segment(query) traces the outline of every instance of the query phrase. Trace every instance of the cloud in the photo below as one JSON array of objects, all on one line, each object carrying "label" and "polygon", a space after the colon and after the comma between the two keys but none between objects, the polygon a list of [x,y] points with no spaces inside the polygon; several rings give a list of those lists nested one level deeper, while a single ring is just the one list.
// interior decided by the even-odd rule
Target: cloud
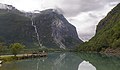
[{"label": "cloud", "polygon": [[[77,16],[79,13],[84,12],[92,11],[96,10],[100,10],[104,8],[104,6],[105,6],[110,3],[114,3],[112,2],[116,3],[115,2],[117,3],[119,0],[57,0],[60,1],[59,4],[58,2],[56,6],[60,8],[65,12],[65,16],[70,17]],[[56,1],[58,1],[56,0],[54,0]]]},{"label": "cloud", "polygon": [[[95,14],[94,17],[91,17],[91,14],[93,15],[93,12],[86,12],[86,13],[83,12],[83,13],[80,14],[77,16],[72,18],[69,18],[71,23],[73,23],[73,25],[75,25],[77,29],[77,31],[79,36],[82,40],[86,41],[86,40],[89,40],[95,34],[96,25],[98,22],[95,19],[98,19],[98,17]],[[94,20],[93,20],[94,19]]]},{"label": "cloud", "polygon": [[61,9],[64,13],[65,16],[68,17],[72,17],[76,16],[82,12],[86,12],[90,11],[99,10],[103,9],[104,7],[105,6],[109,4],[112,6],[116,5],[116,3],[120,2],[120,0],[0,0],[1,3],[4,3],[11,4],[21,10],[29,11],[34,10],[41,10],[51,8],[57,8]]},{"label": "cloud", "polygon": [[99,10],[103,8],[104,8],[104,6],[110,3],[112,6],[115,5],[116,5],[116,3],[120,2],[120,0],[0,0],[1,3],[4,3],[11,4],[21,10],[29,11],[34,10],[39,10],[51,8],[58,8],[62,10],[63,10],[65,16],[70,17],[76,16],[80,13],[82,12],[86,12],[90,11]]}]

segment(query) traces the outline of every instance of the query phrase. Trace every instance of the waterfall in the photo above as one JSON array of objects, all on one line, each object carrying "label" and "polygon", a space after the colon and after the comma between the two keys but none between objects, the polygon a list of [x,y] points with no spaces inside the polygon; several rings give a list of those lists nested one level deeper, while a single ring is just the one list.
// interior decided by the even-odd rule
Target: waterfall
[{"label": "waterfall", "polygon": [[41,49],[42,45],[42,43],[41,45],[40,40],[37,28],[33,21],[33,19],[31,18],[33,28],[34,27],[37,39],[38,43]]}]

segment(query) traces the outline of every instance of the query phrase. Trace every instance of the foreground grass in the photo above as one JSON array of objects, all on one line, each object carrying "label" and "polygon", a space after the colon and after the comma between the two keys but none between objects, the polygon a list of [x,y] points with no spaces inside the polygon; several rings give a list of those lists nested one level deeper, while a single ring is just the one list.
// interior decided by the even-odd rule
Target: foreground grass
[{"label": "foreground grass", "polygon": [[3,57],[0,57],[0,61],[1,60],[4,62],[8,62],[13,61],[17,59],[17,57],[13,56],[7,56]]},{"label": "foreground grass", "polygon": [[42,57],[46,57],[47,55],[47,53],[45,52],[38,52],[40,53],[28,54],[18,54],[17,56],[11,55],[4,55],[0,56],[0,60],[2,60],[4,62],[8,62],[18,60],[20,60],[32,58]]}]

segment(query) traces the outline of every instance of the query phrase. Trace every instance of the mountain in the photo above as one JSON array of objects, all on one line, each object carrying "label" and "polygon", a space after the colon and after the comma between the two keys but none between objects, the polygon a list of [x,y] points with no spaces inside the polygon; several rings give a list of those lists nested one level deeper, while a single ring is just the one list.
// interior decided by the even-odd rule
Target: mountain
[{"label": "mountain", "polygon": [[13,12],[4,11],[4,13],[0,13],[0,41],[3,42],[7,43],[8,44],[16,42],[18,42],[22,43],[26,45],[26,44],[29,45],[27,44],[33,42],[32,36],[34,32],[34,28],[32,27],[30,23],[31,23],[31,20],[28,18],[24,16],[22,16]]},{"label": "mountain", "polygon": [[38,31],[39,29],[38,33],[39,33],[42,44],[46,45],[45,46],[49,45],[49,47],[52,46],[50,47],[55,46],[59,46],[61,48],[65,48],[67,47],[72,48],[80,42],[81,44],[82,42],[78,37],[76,30],[76,28],[67,21],[63,15],[58,13],[57,10],[52,9],[48,9],[48,10],[41,11],[41,14],[34,18],[34,22],[37,27]]},{"label": "mountain", "polygon": [[0,41],[8,44],[12,43],[17,42],[24,44],[29,47],[33,47],[32,48],[40,46],[44,46],[48,48],[64,48],[62,49],[69,48],[73,48],[79,44],[82,43],[82,40],[79,39],[77,34],[76,29],[73,25],[68,22],[65,17],[56,10],[54,9],[49,9],[37,12],[22,12],[18,10],[14,7],[10,5],[2,4],[0,4]]},{"label": "mountain", "polygon": [[90,41],[86,42],[81,46],[80,45],[79,50],[83,50],[96,51],[101,52],[99,51],[110,52],[115,52],[115,51],[117,52],[118,51],[119,53],[120,49],[120,5],[119,3],[116,7],[111,10],[105,18],[101,20],[97,26],[96,34]]},{"label": "mountain", "polygon": [[0,9],[8,10],[12,10],[16,8],[11,5],[4,4],[0,3]]},{"label": "mountain", "polygon": [[24,15],[24,13],[19,11],[19,10],[14,7],[11,5],[4,4],[0,3],[0,14],[2,14],[8,12],[12,12],[12,13]]}]

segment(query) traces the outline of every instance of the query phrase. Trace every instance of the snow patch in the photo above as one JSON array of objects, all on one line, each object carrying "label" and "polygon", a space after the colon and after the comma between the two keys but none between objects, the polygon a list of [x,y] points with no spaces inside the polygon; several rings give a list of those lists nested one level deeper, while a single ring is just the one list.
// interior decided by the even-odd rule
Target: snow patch
[{"label": "snow patch", "polygon": [[8,6],[4,4],[1,4],[0,2],[0,9],[8,9]]},{"label": "snow patch", "polygon": [[0,9],[4,9],[11,10],[15,7],[12,7],[12,5],[9,5],[0,3]]}]

